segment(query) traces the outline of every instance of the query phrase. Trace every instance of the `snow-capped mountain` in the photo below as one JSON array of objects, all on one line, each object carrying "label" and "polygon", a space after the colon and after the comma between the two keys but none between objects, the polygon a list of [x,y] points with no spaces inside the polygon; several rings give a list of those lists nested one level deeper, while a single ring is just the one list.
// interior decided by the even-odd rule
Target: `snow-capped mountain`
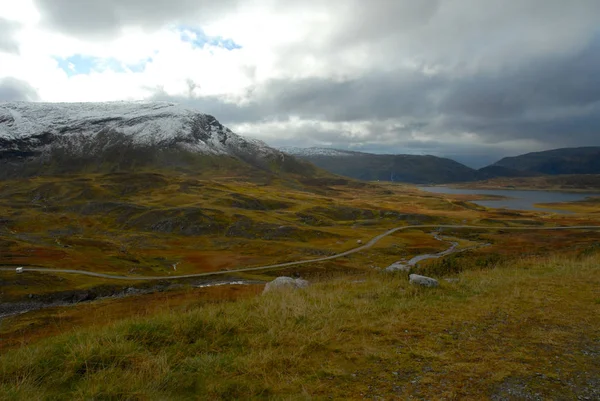
[{"label": "snow-capped mountain", "polygon": [[313,147],[304,148],[296,147],[279,147],[278,149],[288,154],[301,157],[323,156],[340,157],[348,157],[355,156],[361,152],[357,152],[335,149],[331,148]]},{"label": "snow-capped mountain", "polygon": [[0,169],[15,171],[25,163],[31,171],[31,165],[62,165],[58,170],[64,170],[65,165],[77,160],[77,164],[95,163],[105,165],[116,162],[119,166],[146,163],[160,158],[161,162],[171,165],[181,163],[178,153],[199,156],[229,157],[266,170],[276,165],[283,169],[299,162],[260,141],[241,137],[222,125],[212,116],[170,103],[158,102],[59,103],[37,103],[15,102],[11,103],[0,103]]}]

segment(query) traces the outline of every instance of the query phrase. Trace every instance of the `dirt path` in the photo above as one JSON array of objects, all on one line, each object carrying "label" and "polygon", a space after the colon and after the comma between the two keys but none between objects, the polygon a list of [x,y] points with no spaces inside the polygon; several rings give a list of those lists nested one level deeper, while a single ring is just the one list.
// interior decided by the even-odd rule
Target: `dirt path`
[{"label": "dirt path", "polygon": [[[33,268],[23,267],[23,273],[28,272],[57,273],[76,274],[108,279],[134,281],[171,280],[202,277],[274,269],[305,264],[332,260],[350,255],[370,248],[384,238],[399,231],[411,229],[438,229],[447,228],[462,229],[485,230],[534,230],[541,231],[564,230],[581,229],[585,230],[596,229],[600,229],[600,226],[575,226],[553,227],[496,227],[482,226],[460,225],[413,225],[399,227],[389,230],[377,236],[364,245],[335,255],[307,260],[295,261],[265,266],[251,267],[220,271],[174,276],[137,277],[133,276],[124,276],[98,273],[80,270],[68,269]],[[0,271],[11,271],[15,272],[15,268],[0,267]]]}]

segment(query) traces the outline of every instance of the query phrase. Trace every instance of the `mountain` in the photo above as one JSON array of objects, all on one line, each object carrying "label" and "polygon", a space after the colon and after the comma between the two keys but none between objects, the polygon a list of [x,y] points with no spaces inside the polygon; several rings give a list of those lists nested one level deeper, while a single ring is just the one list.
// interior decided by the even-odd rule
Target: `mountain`
[{"label": "mountain", "polygon": [[494,165],[490,165],[482,168],[477,171],[478,180],[484,180],[496,178],[500,177],[515,178],[538,176],[540,175],[537,173],[526,171],[522,171],[511,168]]},{"label": "mountain", "polygon": [[410,155],[383,155],[322,148],[280,148],[285,152],[310,162],[323,169],[341,175],[363,180],[397,181],[418,184],[433,184],[454,182],[475,181],[479,176],[477,171],[450,159],[432,156]]},{"label": "mountain", "polygon": [[292,173],[311,176],[318,170],[259,141],[240,137],[218,122],[214,117],[170,103],[144,102],[72,103],[37,103],[16,102],[12,103],[0,103],[0,178],[76,172],[106,172],[125,171],[153,166],[181,171],[197,171],[217,168],[251,172]]},{"label": "mountain", "polygon": [[579,148],[565,148],[539,152],[530,153],[514,157],[510,157],[504,158],[491,166],[495,167],[508,168],[514,170],[531,173],[552,175],[575,174],[600,174],[600,147],[581,147]]}]

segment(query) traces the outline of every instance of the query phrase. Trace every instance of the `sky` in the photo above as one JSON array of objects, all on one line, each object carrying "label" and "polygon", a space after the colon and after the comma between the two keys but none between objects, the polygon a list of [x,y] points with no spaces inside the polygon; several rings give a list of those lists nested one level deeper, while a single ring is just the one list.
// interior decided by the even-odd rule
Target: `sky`
[{"label": "sky", "polygon": [[260,139],[273,146],[324,147],[379,153],[430,154],[452,158],[473,167],[481,167],[506,156],[563,147],[600,146],[600,0],[369,0],[77,0],[0,0],[0,101],[86,102],[91,101],[155,100],[176,102],[214,116],[238,134]]}]

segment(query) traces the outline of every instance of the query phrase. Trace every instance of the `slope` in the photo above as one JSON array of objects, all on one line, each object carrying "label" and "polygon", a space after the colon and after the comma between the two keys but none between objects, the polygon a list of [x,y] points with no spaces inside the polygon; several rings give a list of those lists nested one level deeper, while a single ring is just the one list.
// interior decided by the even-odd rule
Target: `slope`
[{"label": "slope", "polygon": [[565,148],[539,152],[530,153],[514,157],[507,157],[497,162],[492,166],[508,168],[515,170],[533,173],[553,175],[576,174],[596,174],[600,173],[600,147],[582,147],[578,148]]},{"label": "slope", "polygon": [[475,181],[478,177],[477,171],[452,160],[429,155],[425,156],[417,155],[385,155],[317,148],[300,149],[296,148],[284,148],[283,150],[299,158],[309,161],[317,166],[333,173],[358,179],[374,181],[375,180],[404,182],[418,184],[431,184],[468,181]]},{"label": "slope", "polygon": [[286,155],[260,141],[242,138],[223,126],[212,116],[204,114],[169,103],[143,102],[75,103],[16,103],[0,103],[0,179],[43,174],[51,174],[130,171],[151,168],[169,169],[184,172],[194,172],[214,170],[251,173],[258,171],[274,173],[292,173],[313,177],[318,172],[313,166]]}]

